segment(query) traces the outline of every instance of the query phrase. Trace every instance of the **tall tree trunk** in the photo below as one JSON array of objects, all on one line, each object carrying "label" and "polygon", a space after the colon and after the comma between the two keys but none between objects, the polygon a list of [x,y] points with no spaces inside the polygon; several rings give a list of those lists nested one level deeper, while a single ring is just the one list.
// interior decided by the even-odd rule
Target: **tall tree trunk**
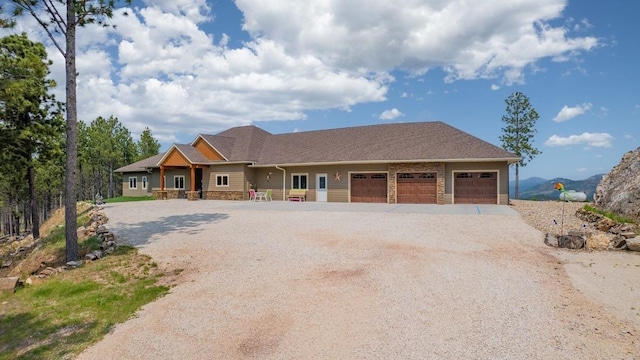
[{"label": "tall tree trunk", "polygon": [[66,84],[66,136],[65,203],[65,223],[66,257],[66,261],[77,261],[79,253],[77,234],[76,181],[77,165],[77,113],[76,82],[77,78],[76,67],[76,26],[75,1],[66,1],[66,37],[65,60]]},{"label": "tall tree trunk", "polygon": [[516,163],[515,168],[515,199],[519,199],[519,165],[520,164]]},{"label": "tall tree trunk", "polygon": [[113,163],[111,160],[109,163],[109,176],[108,187],[109,185],[108,194],[108,198],[113,198]]},{"label": "tall tree trunk", "polygon": [[103,168],[101,165],[98,170],[98,192],[102,197],[105,192],[104,191],[104,179]]},{"label": "tall tree trunk", "polygon": [[29,230],[31,216],[29,207],[30,201],[24,201],[23,204],[23,208],[22,213],[23,211],[24,229],[24,233],[27,233]]},{"label": "tall tree trunk", "polygon": [[79,181],[79,192],[82,198],[86,198],[85,179],[82,163],[80,162],[78,163]]},{"label": "tall tree trunk", "polygon": [[30,206],[31,220],[32,234],[35,240],[40,237],[39,228],[40,224],[39,219],[39,212],[38,205],[36,188],[35,183],[35,171],[33,163],[31,158],[31,154],[29,154],[29,166],[27,170],[28,183],[30,199]]},{"label": "tall tree trunk", "polygon": [[9,236],[13,236],[14,232],[13,222],[14,222],[13,204],[13,200],[11,194],[9,194],[8,199],[8,222]]}]

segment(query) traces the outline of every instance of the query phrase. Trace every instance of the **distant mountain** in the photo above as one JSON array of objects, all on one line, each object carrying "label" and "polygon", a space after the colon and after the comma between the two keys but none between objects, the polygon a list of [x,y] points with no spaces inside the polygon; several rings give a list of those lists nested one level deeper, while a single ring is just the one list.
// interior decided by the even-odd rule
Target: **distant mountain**
[{"label": "distant mountain", "polygon": [[[584,192],[587,196],[588,201],[593,200],[593,195],[597,186],[605,174],[598,174],[583,180],[574,180],[563,178],[556,178],[548,180],[536,177],[529,178],[524,180],[520,180],[519,185],[519,198],[526,200],[557,200],[559,195],[559,191],[554,189],[555,183],[560,182],[564,184],[566,190],[574,190],[580,192]],[[510,187],[510,197],[515,199],[515,181],[511,181],[509,185]]]}]

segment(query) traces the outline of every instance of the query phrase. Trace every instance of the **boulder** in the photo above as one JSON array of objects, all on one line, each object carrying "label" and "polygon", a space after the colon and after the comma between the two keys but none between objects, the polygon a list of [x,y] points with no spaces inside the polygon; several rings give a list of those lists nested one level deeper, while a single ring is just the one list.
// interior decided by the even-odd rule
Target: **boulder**
[{"label": "boulder", "polygon": [[629,250],[634,251],[640,251],[640,239],[638,238],[634,238],[630,239],[626,239],[626,246]]},{"label": "boulder", "polygon": [[607,218],[601,218],[595,225],[596,228],[601,231],[606,232],[613,228],[617,225],[617,222],[611,219]]},{"label": "boulder", "polygon": [[35,285],[39,284],[43,282],[43,279],[40,278],[36,276],[31,275],[25,280],[25,284],[30,285]]},{"label": "boulder", "polygon": [[1,278],[0,279],[0,292],[7,291],[14,292],[19,283],[19,277],[3,277]]},{"label": "boulder", "polygon": [[70,261],[66,263],[66,266],[72,268],[76,268],[82,265],[82,261],[80,260],[76,261]]},{"label": "boulder", "polygon": [[88,231],[86,227],[82,226],[77,229],[77,237],[80,239],[82,239],[88,236]]},{"label": "boulder", "polygon": [[636,221],[640,222],[640,146],[636,150],[628,152],[622,158],[620,163],[613,168],[609,173],[604,176],[596,188],[594,196],[594,201],[595,205],[607,211],[623,216],[628,217]]}]

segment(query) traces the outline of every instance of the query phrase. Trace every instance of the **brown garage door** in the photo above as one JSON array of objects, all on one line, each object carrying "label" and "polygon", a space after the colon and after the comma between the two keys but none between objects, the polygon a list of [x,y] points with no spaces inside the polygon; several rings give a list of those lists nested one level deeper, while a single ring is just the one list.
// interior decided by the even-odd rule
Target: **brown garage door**
[{"label": "brown garage door", "polygon": [[387,203],[387,175],[383,173],[370,174],[368,173],[351,174],[351,202]]},{"label": "brown garage door", "polygon": [[497,204],[497,172],[465,172],[463,173],[456,173],[454,183],[454,203],[459,204]]},{"label": "brown garage door", "polygon": [[399,173],[397,176],[397,203],[408,203],[429,204],[433,204],[437,203],[437,191],[436,173]]}]

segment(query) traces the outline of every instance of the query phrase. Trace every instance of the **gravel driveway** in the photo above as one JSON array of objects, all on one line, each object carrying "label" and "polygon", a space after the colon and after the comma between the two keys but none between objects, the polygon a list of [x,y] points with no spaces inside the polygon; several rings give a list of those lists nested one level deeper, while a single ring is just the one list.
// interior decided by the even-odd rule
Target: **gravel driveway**
[{"label": "gravel driveway", "polygon": [[389,208],[342,207],[327,211],[307,205],[303,212],[292,203],[253,204],[238,202],[169,200],[105,205],[110,227],[120,239],[136,245],[164,267],[183,270],[179,283],[168,295],[142,309],[135,318],[116,327],[105,339],[81,354],[80,359],[502,359],[640,359],[640,329],[610,313],[578,292],[549,248],[543,246],[541,233],[526,224],[516,212],[456,212],[443,205],[441,214],[407,210],[396,213]]}]

